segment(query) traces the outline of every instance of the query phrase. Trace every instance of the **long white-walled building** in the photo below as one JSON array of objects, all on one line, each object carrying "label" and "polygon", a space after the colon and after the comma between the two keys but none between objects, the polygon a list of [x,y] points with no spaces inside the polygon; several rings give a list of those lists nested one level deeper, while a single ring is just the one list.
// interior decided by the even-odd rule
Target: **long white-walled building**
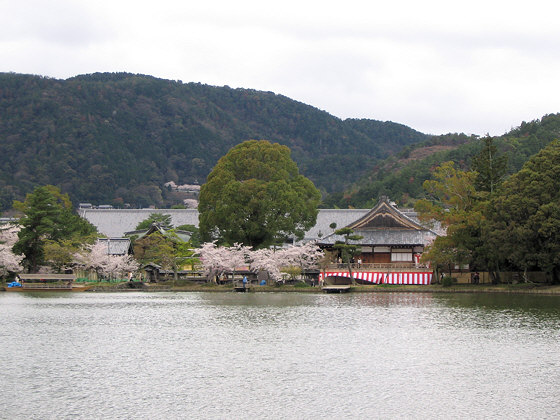
[{"label": "long white-walled building", "polygon": [[173,226],[179,226],[187,224],[198,227],[198,210],[194,209],[105,209],[83,208],[78,210],[79,215],[87,220],[97,228],[98,232],[112,238],[123,237],[125,232],[134,231],[139,223],[147,219],[150,215],[154,213],[170,215]]},{"label": "long white-walled building", "polygon": [[[97,227],[99,233],[112,238],[123,237],[125,232],[133,231],[139,223],[146,219],[153,213],[170,215],[173,226],[178,226],[188,224],[198,227],[198,209],[110,209],[80,208],[79,215]],[[318,240],[331,234],[337,229],[347,226],[366,215],[371,209],[319,209],[316,225],[306,233],[304,240]],[[416,219],[416,214],[411,210],[400,210],[409,217]],[[336,222],[335,230],[329,226]]]}]

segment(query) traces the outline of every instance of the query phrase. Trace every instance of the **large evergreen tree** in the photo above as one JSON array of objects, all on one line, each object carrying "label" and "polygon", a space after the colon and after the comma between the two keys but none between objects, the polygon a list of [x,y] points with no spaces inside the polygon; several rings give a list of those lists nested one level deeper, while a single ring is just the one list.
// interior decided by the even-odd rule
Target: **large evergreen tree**
[{"label": "large evergreen tree", "polygon": [[435,169],[432,175],[434,179],[425,181],[423,186],[428,195],[429,199],[418,200],[415,207],[423,221],[427,223],[437,221],[446,232],[445,236],[438,236],[423,256],[432,262],[437,270],[450,270],[456,264],[469,264],[475,268],[482,267],[486,260],[481,255],[483,248],[481,241],[481,227],[484,220],[483,216],[484,202],[480,201],[474,186],[476,173],[471,171],[467,172],[458,170],[453,162],[445,162]]},{"label": "large evergreen tree", "polygon": [[493,193],[498,185],[501,183],[506,173],[507,165],[507,156],[499,153],[492,137],[488,136],[482,139],[484,144],[481,150],[472,160],[472,169],[477,172],[475,183],[477,190]]},{"label": "large evergreen tree", "polygon": [[510,268],[524,270],[542,270],[551,274],[555,282],[560,281],[560,141],[555,140],[526,163],[521,170],[504,182],[502,187],[489,206],[488,219],[487,239],[497,259]]},{"label": "large evergreen tree", "polygon": [[45,245],[55,243],[68,247],[68,243],[77,245],[91,239],[96,230],[94,226],[73,212],[71,203],[67,194],[62,194],[58,188],[50,185],[35,188],[33,192],[27,195],[24,202],[14,201],[14,208],[22,212],[23,216],[19,220],[20,230],[18,234],[18,240],[13,247],[14,253],[25,255],[23,262],[24,266],[31,272],[36,271],[40,265],[45,262]]},{"label": "large evergreen tree", "polygon": [[226,244],[240,243],[253,247],[267,247],[280,238],[293,234],[300,237],[315,224],[321,195],[311,181],[300,174],[296,163],[291,159],[289,147],[266,141],[250,140],[233,147],[217,164],[210,174],[207,183],[202,186],[200,194],[199,215],[200,229],[203,240],[217,239]]}]

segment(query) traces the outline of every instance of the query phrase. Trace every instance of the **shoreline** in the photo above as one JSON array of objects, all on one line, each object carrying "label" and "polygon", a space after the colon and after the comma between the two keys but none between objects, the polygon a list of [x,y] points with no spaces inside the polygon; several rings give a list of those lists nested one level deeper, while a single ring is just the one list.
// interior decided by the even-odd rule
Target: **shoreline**
[{"label": "shoreline", "polygon": [[[473,285],[469,284],[461,285],[444,286],[438,284],[421,286],[405,285],[359,285],[351,286],[349,293],[490,293],[513,294],[552,295],[560,295],[560,285],[518,284],[482,285]],[[131,292],[135,291],[146,292],[234,292],[233,285],[199,284],[180,285],[176,286],[164,284],[146,284],[140,288],[125,288],[121,285],[95,285],[85,293],[112,292]],[[254,286],[246,293],[277,293],[281,292],[290,293],[326,293],[318,286],[305,286],[283,285],[281,286]]]}]

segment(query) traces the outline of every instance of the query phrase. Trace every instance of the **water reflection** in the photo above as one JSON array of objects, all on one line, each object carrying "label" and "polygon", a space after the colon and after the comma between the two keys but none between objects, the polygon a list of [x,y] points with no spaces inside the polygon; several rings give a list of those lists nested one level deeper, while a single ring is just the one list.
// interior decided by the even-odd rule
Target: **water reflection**
[{"label": "water reflection", "polygon": [[[436,295],[424,293],[388,293],[333,295],[288,293],[260,294],[211,293],[164,293],[152,294],[131,292],[119,294],[67,294],[32,296],[0,293],[0,313],[4,326],[0,331],[4,358],[0,359],[4,389],[0,402],[6,409],[0,417],[13,419],[24,418],[265,418],[556,418],[560,412],[560,405],[553,391],[560,385],[560,356],[558,351],[560,298],[545,296],[481,295]],[[14,404],[14,394],[25,404]]]},{"label": "water reflection", "polygon": [[433,301],[433,295],[430,293],[392,293],[388,292],[386,293],[365,293],[348,295],[351,296],[350,303],[354,305],[367,306],[374,306],[393,307],[397,306],[416,307],[421,307],[430,306]]},{"label": "water reflection", "polygon": [[452,307],[465,307],[469,308],[478,307],[490,309],[512,309],[522,311],[536,311],[549,313],[553,316],[560,316],[559,296],[520,294],[488,293],[461,293],[459,294],[439,294],[435,295],[438,300],[442,301],[445,306]]},{"label": "water reflection", "polygon": [[448,319],[441,321],[447,324],[464,327],[505,328],[520,328],[533,329],[537,331],[543,331],[548,328],[560,328],[560,298],[556,296],[521,295],[509,294],[453,294],[451,295],[436,295],[437,303],[445,308]]}]

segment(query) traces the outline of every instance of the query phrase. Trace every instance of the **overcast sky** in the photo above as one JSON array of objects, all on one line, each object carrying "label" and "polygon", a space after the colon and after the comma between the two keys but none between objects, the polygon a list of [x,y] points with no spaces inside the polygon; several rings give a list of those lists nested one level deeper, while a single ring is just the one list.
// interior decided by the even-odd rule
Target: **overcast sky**
[{"label": "overcast sky", "polygon": [[459,2],[449,0],[323,1],[180,0],[0,0],[0,71],[42,75],[63,79],[80,74],[99,72],[131,72],[190,82],[271,91],[319,108],[341,118],[366,118],[401,123],[428,134],[455,132],[501,135],[520,124],[560,110],[560,3],[556,0],[474,0]]}]

